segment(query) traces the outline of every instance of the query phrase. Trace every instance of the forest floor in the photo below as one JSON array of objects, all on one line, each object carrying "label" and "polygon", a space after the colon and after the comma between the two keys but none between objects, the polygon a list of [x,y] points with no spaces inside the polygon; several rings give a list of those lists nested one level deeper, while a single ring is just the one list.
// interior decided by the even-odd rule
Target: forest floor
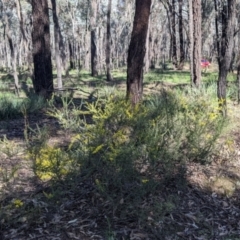
[{"label": "forest floor", "polygon": [[[100,197],[91,181],[79,179],[74,179],[74,185],[70,182],[59,183],[54,187],[37,179],[32,170],[31,162],[26,158],[26,142],[24,136],[24,130],[26,126],[26,119],[31,129],[36,129],[36,123],[40,127],[46,126],[49,130],[50,141],[59,143],[63,145],[70,141],[70,136],[62,130],[56,119],[47,116],[44,111],[20,118],[0,122],[0,139],[2,139],[0,153],[1,162],[0,169],[2,182],[0,182],[0,239],[18,240],[33,239],[51,240],[80,239],[84,240],[97,239],[112,240],[116,239],[135,240],[176,239],[203,240],[209,239],[216,240],[235,240],[240,239],[240,134],[239,130],[240,124],[240,111],[238,105],[231,104],[230,109],[233,114],[232,118],[235,125],[229,133],[232,139],[231,148],[221,150],[225,152],[224,156],[228,155],[227,159],[217,156],[211,164],[203,165],[193,163],[187,166],[187,172],[185,181],[181,187],[176,187],[175,183],[166,187],[165,191],[154,197],[161,199],[173,199],[169,207],[172,208],[171,214],[164,215],[161,220],[155,221],[154,214],[150,211],[144,228],[140,227],[140,219],[122,219],[117,216],[108,221],[108,216],[113,215],[112,209],[108,207],[109,203]],[[151,209],[151,196],[144,202],[144,207]],[[50,198],[53,190],[56,195],[60,194],[61,199]],[[156,91],[156,84],[148,86]]]}]

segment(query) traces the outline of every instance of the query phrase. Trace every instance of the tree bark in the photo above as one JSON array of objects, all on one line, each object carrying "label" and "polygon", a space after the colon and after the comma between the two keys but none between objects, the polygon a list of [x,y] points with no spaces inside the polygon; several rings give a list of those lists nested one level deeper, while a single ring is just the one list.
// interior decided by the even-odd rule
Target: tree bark
[{"label": "tree bark", "polygon": [[70,39],[68,43],[69,49],[69,58],[70,64],[69,62],[70,66],[69,64],[69,70],[71,70],[75,68],[74,60],[73,51],[73,44],[72,44]]},{"label": "tree bark", "polygon": [[4,35],[6,35],[10,50],[11,62],[12,74],[14,79],[15,91],[16,95],[20,96],[19,95],[19,81],[17,69],[17,56],[16,45],[15,47],[11,36],[12,35],[9,24],[9,19],[6,13],[5,12],[4,19],[4,25],[5,23],[4,30]]},{"label": "tree bark", "polygon": [[17,12],[18,17],[20,25],[20,29],[22,36],[24,40],[25,41],[27,42],[26,34],[25,33],[23,20],[22,9],[21,5],[20,0],[16,0]]},{"label": "tree bark", "polygon": [[178,0],[179,6],[179,15],[178,19],[179,27],[179,41],[180,47],[179,45],[180,49],[180,58],[179,62],[178,67],[179,70],[183,70],[185,57],[184,46],[183,29],[183,23],[182,10],[183,0]]},{"label": "tree bark", "polygon": [[34,76],[33,83],[34,89],[37,94],[47,98],[52,95],[53,89],[53,84],[52,65],[51,60],[50,37],[50,28],[49,21],[48,4],[47,0],[32,0],[32,9],[33,27],[32,31],[33,51],[34,72]]},{"label": "tree bark", "polygon": [[56,4],[56,0],[51,0],[52,6],[52,11],[54,26],[54,32],[55,50],[55,57],[57,72],[57,83],[58,89],[62,89],[62,70],[60,54],[59,41],[60,43],[60,28],[58,20]]},{"label": "tree bark", "polygon": [[177,67],[177,61],[178,63],[177,56],[177,49],[176,32],[176,19],[175,15],[176,7],[176,3],[175,1],[177,0],[172,0],[172,2],[173,3],[169,4],[169,8],[171,21],[171,26],[172,32],[171,30],[172,35],[171,33],[172,51],[172,62],[175,67]]},{"label": "tree bark", "polygon": [[[240,48],[238,49],[237,64],[237,77],[236,81],[238,90],[238,104],[240,104]],[[240,42],[240,30],[238,33],[238,39]],[[238,25],[240,25],[240,17],[238,17]]]},{"label": "tree bark", "polygon": [[127,67],[127,97],[131,102],[133,106],[140,102],[142,98],[143,88],[143,70],[144,60],[146,49],[146,39],[147,35],[149,18],[150,14],[151,0],[136,0],[135,14],[134,19],[133,28],[129,48],[128,52]]},{"label": "tree bark", "polygon": [[91,14],[90,18],[91,30],[91,75],[93,76],[97,76],[98,74],[98,59],[97,42],[97,14],[98,0],[91,0]]},{"label": "tree bark", "polygon": [[238,94],[238,104],[240,104],[240,52],[239,54],[238,66],[237,71],[237,80]]},{"label": "tree bark", "polygon": [[222,31],[220,52],[219,61],[219,72],[217,88],[217,94],[219,102],[219,107],[220,105],[222,113],[225,117],[227,113],[226,104],[226,95],[227,81],[227,77],[229,70],[232,56],[234,37],[234,24],[235,16],[236,4],[236,0],[227,0],[227,5],[223,5],[222,12]]},{"label": "tree bark", "polygon": [[111,14],[112,4],[112,0],[108,0],[108,4],[107,19],[107,31],[106,48],[106,59],[107,81],[112,81],[111,70],[111,38]]},{"label": "tree bark", "polygon": [[190,62],[191,70],[191,79],[192,83],[195,87],[199,87],[201,83],[201,39],[201,0],[196,0],[192,2],[192,0],[189,0],[189,21],[190,49],[190,58],[191,64]]}]

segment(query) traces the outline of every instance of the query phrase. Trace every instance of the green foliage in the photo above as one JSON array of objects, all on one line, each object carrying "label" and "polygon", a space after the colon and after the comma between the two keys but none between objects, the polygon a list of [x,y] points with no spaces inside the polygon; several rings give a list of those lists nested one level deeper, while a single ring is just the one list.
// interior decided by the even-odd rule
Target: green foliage
[{"label": "green foliage", "polygon": [[[98,191],[106,197],[112,199],[113,203],[120,203],[124,200],[132,205],[140,201],[146,195],[163,188],[173,180],[184,178],[185,164],[191,161],[205,163],[211,160],[211,154],[214,149],[214,145],[224,125],[224,121],[220,115],[218,107],[208,100],[203,97],[201,92],[192,92],[186,97],[177,94],[173,92],[162,91],[161,95],[155,95],[145,102],[133,109],[131,105],[121,98],[109,97],[104,104],[98,102],[86,104],[87,111],[82,112],[86,118],[91,117],[92,121],[90,124],[85,121],[85,127],[81,128],[81,132],[74,137],[72,143],[69,147],[73,155],[78,156],[79,165],[82,173],[92,177],[95,182]],[[122,208],[121,204],[117,204],[116,208]],[[127,211],[131,212],[129,208]]]},{"label": "green foliage", "polygon": [[37,153],[35,152],[30,153],[28,157],[33,160],[34,166],[33,164],[34,171],[36,175],[40,179],[44,181],[51,180],[59,180],[69,172],[69,169],[72,165],[71,160],[69,159],[67,154],[59,148],[47,145],[43,147]]},{"label": "green foliage", "polygon": [[47,113],[48,115],[57,119],[63,128],[63,129],[68,130],[77,131],[80,126],[82,121],[81,120],[79,117],[79,111],[81,108],[81,103],[80,106],[76,106],[73,102],[73,99],[71,99],[68,97],[63,97],[61,98],[60,99],[60,106],[56,106],[55,102],[54,101],[50,101],[49,103],[49,107],[47,111]]},{"label": "green foliage", "polygon": [[15,118],[17,116],[21,113],[20,111],[21,107],[23,104],[23,100],[21,100],[15,97],[14,94],[9,93],[5,93],[0,95],[0,120]]},{"label": "green foliage", "polygon": [[42,128],[42,129],[37,126],[37,130],[30,129],[28,134],[26,137],[27,143],[27,159],[32,161],[33,170],[36,176],[43,181],[54,180],[59,180],[63,177],[68,173],[70,168],[74,166],[67,153],[63,150],[58,147],[53,146],[49,145],[48,141],[49,137],[49,132],[47,128]]},{"label": "green foliage", "polygon": [[157,82],[172,83],[181,84],[185,84],[190,82],[189,72],[187,71],[181,71],[183,72],[168,70],[164,70],[154,69],[145,74],[144,79],[145,82]]},{"label": "green foliage", "polygon": [[26,113],[31,113],[39,111],[41,109],[46,106],[46,102],[41,96],[33,95],[28,98],[24,99],[16,97],[13,93],[4,93],[0,95],[0,120],[12,119],[18,117],[18,116],[22,116],[23,112]]},{"label": "green foliage", "polygon": [[[224,126],[224,120],[219,113],[217,104],[205,89],[195,90],[189,88],[184,95],[182,92],[162,90],[160,94],[151,96],[139,105],[133,108],[123,97],[115,95],[110,91],[105,100],[100,99],[95,102],[85,102],[81,108],[76,108],[70,100],[62,99],[62,109],[52,107],[49,113],[57,118],[65,129],[73,130],[73,134],[69,145],[63,149],[56,146],[51,146],[44,140],[48,138],[43,133],[38,139],[39,145],[29,149],[29,156],[33,160],[35,173],[41,180],[58,179],[73,179],[73,175],[80,175],[82,179],[91,180],[95,187],[95,192],[109,203],[115,216],[119,216],[123,220],[127,218],[138,219],[139,224],[145,224],[151,219],[159,219],[174,209],[177,201],[168,196],[163,201],[159,201],[157,193],[163,191],[167,186],[173,188],[180,187],[184,182],[186,164],[193,162],[205,163],[211,161],[211,156],[214,151],[214,145]],[[150,208],[146,207],[142,208],[143,201],[149,201],[153,202]],[[107,235],[111,237],[111,226],[107,223],[109,229]],[[110,222],[113,216],[107,216]],[[76,126],[71,128],[73,121]],[[151,217],[148,216],[151,211]]]},{"label": "green foliage", "polygon": [[10,164],[18,154],[20,152],[20,148],[15,142],[10,140],[5,136],[0,141],[0,187],[1,185],[0,192],[1,192],[5,190],[8,190],[8,183],[13,182],[16,177],[19,168],[18,164]]},{"label": "green foliage", "polygon": [[7,158],[11,158],[15,156],[19,153],[20,149],[19,148],[14,141],[9,140],[6,136],[3,136],[2,140],[1,138],[0,141],[0,150],[1,154],[4,154]]}]

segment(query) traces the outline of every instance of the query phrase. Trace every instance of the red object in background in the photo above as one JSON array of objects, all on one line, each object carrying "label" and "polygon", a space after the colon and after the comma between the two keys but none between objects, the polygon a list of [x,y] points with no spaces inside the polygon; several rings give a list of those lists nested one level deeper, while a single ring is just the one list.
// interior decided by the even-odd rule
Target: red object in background
[{"label": "red object in background", "polygon": [[205,60],[201,60],[201,67],[206,68],[208,68],[211,64],[209,61]]}]

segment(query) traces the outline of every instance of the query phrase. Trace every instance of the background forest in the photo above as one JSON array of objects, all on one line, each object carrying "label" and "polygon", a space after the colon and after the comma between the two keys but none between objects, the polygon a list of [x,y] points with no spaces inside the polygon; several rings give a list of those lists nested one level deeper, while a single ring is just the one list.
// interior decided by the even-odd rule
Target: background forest
[{"label": "background forest", "polygon": [[240,71],[240,3],[236,0],[137,0],[133,1],[119,0],[0,0],[0,239],[134,239],[218,239],[240,239],[240,137],[239,133]]}]

